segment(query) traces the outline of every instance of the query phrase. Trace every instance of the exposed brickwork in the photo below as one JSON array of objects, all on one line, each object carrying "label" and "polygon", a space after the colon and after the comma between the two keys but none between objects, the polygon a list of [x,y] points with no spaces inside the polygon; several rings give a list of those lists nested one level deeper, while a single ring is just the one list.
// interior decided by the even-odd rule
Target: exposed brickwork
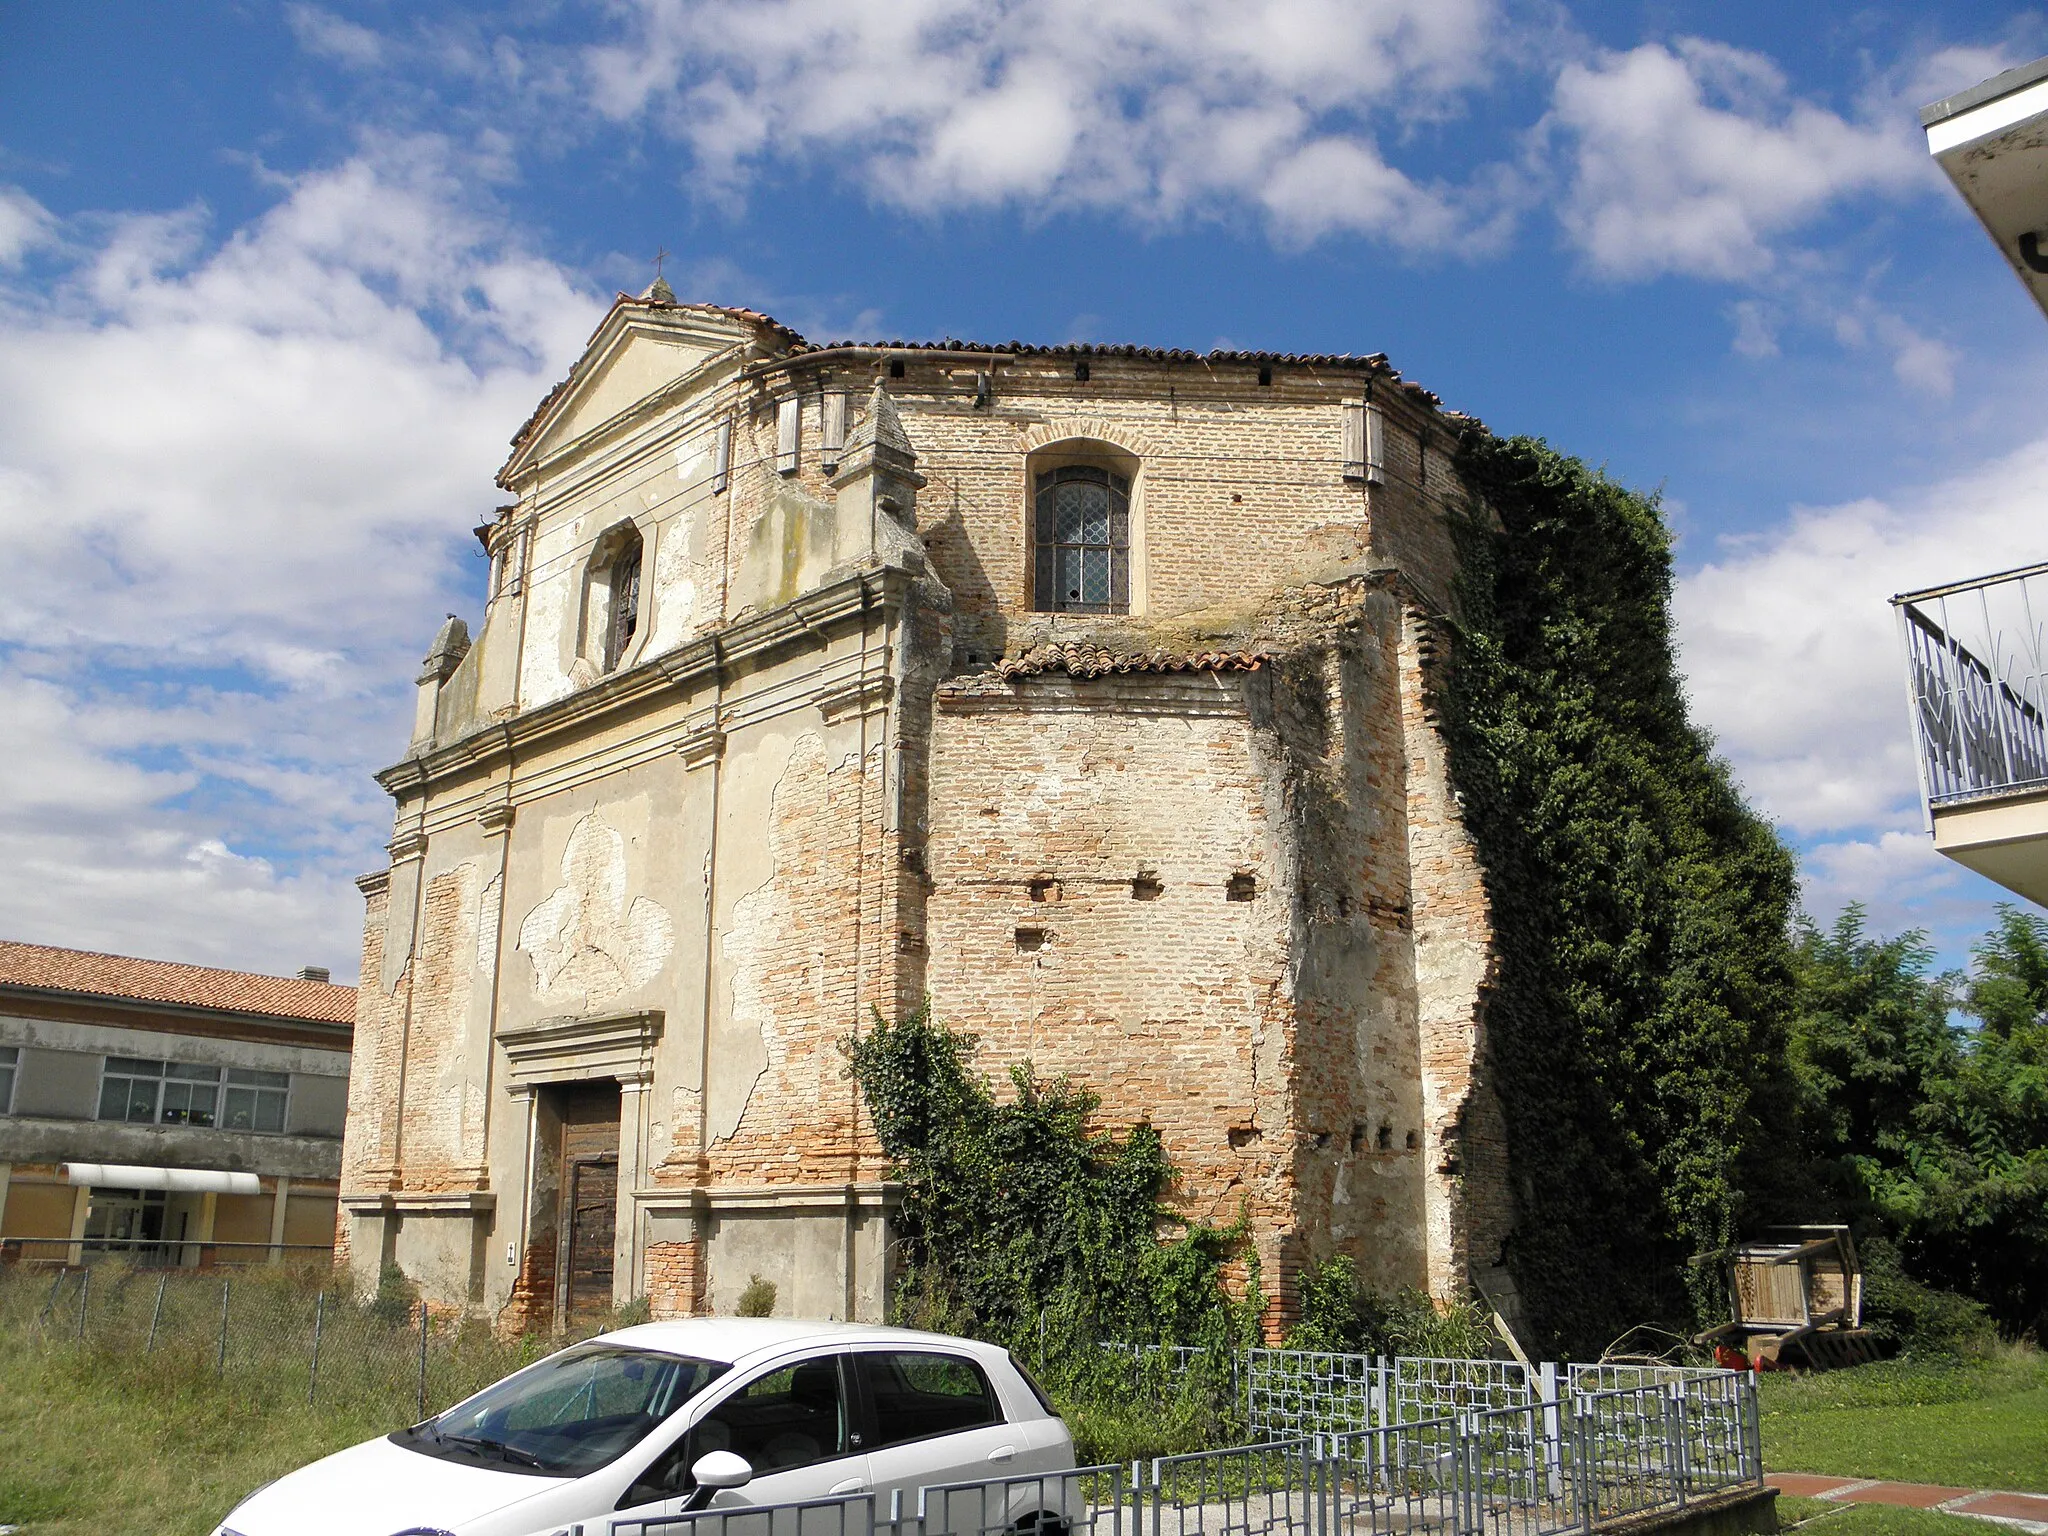
[{"label": "exposed brickwork", "polygon": [[698,1315],[705,1310],[703,1257],[700,1244],[694,1240],[651,1241],[646,1248],[646,1290],[652,1316],[657,1319]]},{"label": "exposed brickwork", "polygon": [[[1509,1211],[1497,1116],[1483,1084],[1489,922],[1476,860],[1448,784],[1433,700],[1446,664],[1431,616],[1453,591],[1451,433],[1429,398],[1363,361],[1095,357],[1084,381],[1071,357],[1027,351],[1012,359],[916,354],[892,377],[887,358],[803,354],[787,368],[719,365],[627,426],[615,413],[578,440],[575,382],[514,456],[500,544],[532,527],[532,549],[424,719],[439,723],[390,774],[400,833],[388,886],[371,881],[344,1188],[411,1199],[398,1249],[451,1269],[436,1294],[473,1293],[510,1330],[551,1322],[561,1180],[545,1101],[560,1083],[618,1078],[647,1086],[621,1124],[618,1278],[666,1316],[700,1309],[765,1248],[765,1221],[720,1224],[719,1203],[803,1214],[803,1266],[869,1264],[822,1209],[887,1175],[838,1046],[875,1008],[899,1016],[930,996],[943,1022],[979,1034],[986,1067],[1024,1059],[1098,1091],[1108,1120],[1153,1122],[1181,1171],[1180,1207],[1215,1223],[1250,1215],[1274,1332],[1294,1315],[1301,1266],[1343,1250],[1376,1282],[1453,1293],[1498,1256]],[[1113,617],[1033,612],[1028,541],[1034,472],[1091,452],[1132,478],[1132,613]],[[603,678],[581,632],[597,540],[630,518],[649,549],[643,650]],[[857,416],[879,371],[915,455],[921,490],[876,456],[829,473],[819,451],[826,391],[845,391]],[[774,353],[792,342],[743,312],[654,306],[644,318],[700,326],[705,357],[750,337]],[[1343,413],[1372,387],[1387,430],[1384,484],[1346,477]],[[639,1193],[685,1189],[710,1218],[686,1241],[641,1214]],[[796,472],[776,466],[779,400],[801,399]],[[561,1039],[515,1062],[492,1035]],[[715,446],[730,425],[727,484],[714,481]],[[532,1117],[503,1097],[539,1086]]]}]

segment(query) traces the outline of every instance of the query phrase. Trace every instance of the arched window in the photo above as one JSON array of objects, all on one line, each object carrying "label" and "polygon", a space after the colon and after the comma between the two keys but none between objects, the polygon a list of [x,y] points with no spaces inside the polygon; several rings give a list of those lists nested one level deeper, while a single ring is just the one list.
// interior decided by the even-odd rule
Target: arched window
[{"label": "arched window", "polygon": [[637,530],[629,523],[609,532],[601,542],[591,573],[586,622],[587,652],[606,673],[616,669],[627,655],[638,629],[643,542]]},{"label": "arched window", "polygon": [[1083,613],[1127,613],[1130,608],[1130,477],[1093,464],[1079,463],[1050,468],[1036,475],[1034,531],[1035,566],[1034,607],[1040,611]]}]

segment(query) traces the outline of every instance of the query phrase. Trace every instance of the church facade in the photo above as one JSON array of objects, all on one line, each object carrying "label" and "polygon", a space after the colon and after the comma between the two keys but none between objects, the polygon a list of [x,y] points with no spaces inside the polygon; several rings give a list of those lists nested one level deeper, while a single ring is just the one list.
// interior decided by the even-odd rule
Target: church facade
[{"label": "church facade", "polygon": [[1483,1064],[1491,930],[1480,872],[1450,787],[1435,710],[1454,575],[1455,421],[1379,359],[1080,347],[811,343],[759,313],[676,302],[663,285],[614,305],[573,370],[520,431],[499,481],[513,499],[481,530],[493,574],[478,634],[451,618],[424,661],[410,748],[380,779],[397,808],[388,869],[364,877],[365,941],[342,1181],[339,1256],[366,1289],[394,1262],[438,1305],[544,1328],[646,1295],[656,1316],[728,1310],[755,1275],[776,1283],[780,1313],[875,1320],[887,1309],[895,1192],[839,1048],[871,1018],[920,1008],[978,1036],[985,1071],[1023,1060],[1096,1090],[1108,1121],[1157,1125],[1179,1172],[1182,1209],[1224,1223],[1247,1211],[1280,1327],[1302,1264],[1341,1250],[1378,1284],[1499,1291],[1509,1216],[1501,1135]]}]

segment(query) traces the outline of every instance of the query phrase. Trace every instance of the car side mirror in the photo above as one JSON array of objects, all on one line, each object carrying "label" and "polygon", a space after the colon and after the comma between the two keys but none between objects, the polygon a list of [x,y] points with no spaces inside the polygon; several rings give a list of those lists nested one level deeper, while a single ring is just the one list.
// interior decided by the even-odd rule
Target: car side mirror
[{"label": "car side mirror", "polygon": [[717,1490],[735,1489],[744,1486],[752,1480],[754,1472],[749,1462],[731,1451],[712,1451],[699,1458],[691,1467],[691,1475],[698,1488]]}]

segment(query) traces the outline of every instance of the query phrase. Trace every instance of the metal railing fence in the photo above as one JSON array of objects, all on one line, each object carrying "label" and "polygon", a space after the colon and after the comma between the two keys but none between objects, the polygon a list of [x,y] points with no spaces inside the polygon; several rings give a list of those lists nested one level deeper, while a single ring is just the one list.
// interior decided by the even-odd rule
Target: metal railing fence
[{"label": "metal railing fence", "polygon": [[2048,786],[2048,564],[1894,597],[1906,660],[1923,787],[1930,807],[1987,795]]},{"label": "metal railing fence", "polygon": [[1045,1536],[1560,1536],[1763,1483],[1752,1378],[1734,1373],[1689,1372],[1668,1381],[1378,1426],[1062,1473],[942,1485],[919,1490],[912,1510],[899,1492],[884,1510],[873,1493],[804,1503],[586,1522],[577,1536],[1010,1536],[1023,1531]]}]

